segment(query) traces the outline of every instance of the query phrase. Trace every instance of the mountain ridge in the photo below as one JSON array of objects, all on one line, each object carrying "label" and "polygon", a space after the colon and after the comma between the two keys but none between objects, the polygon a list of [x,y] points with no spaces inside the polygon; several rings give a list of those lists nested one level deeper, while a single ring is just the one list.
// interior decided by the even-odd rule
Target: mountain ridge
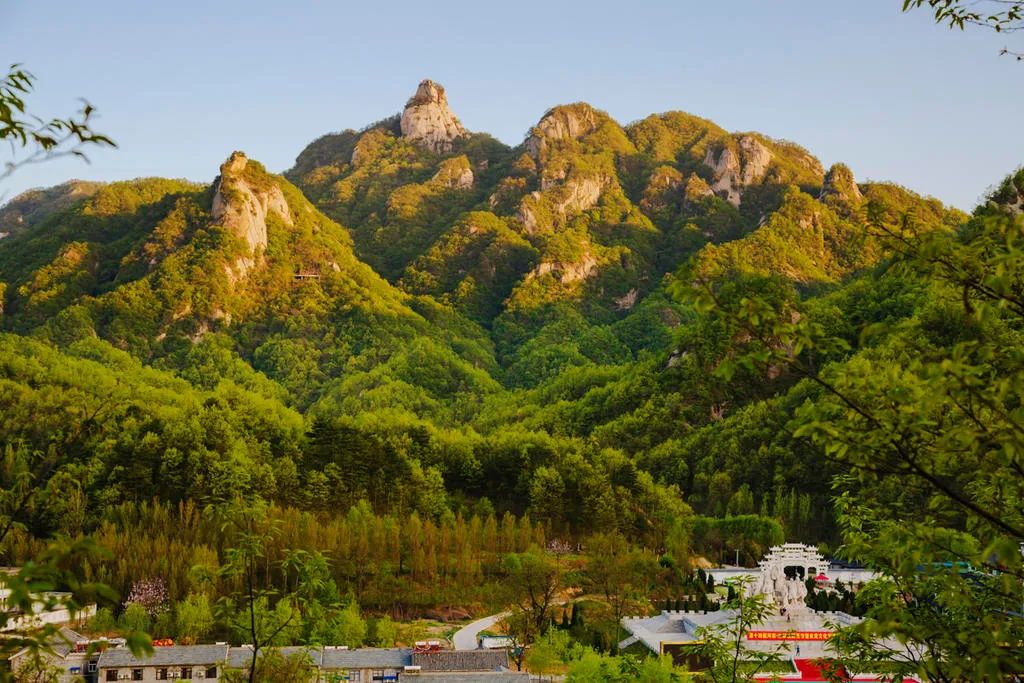
[{"label": "mountain ridge", "polygon": [[[424,80],[403,111],[364,128],[323,135],[298,153],[293,168],[275,175],[239,151],[225,160],[211,184],[151,178],[98,185],[69,202],[66,189],[11,200],[0,215],[30,217],[0,243],[0,391],[16,406],[40,411],[59,423],[63,403],[38,407],[68,386],[56,368],[84,356],[160,383],[184,380],[197,391],[190,402],[220,401],[245,407],[229,438],[182,456],[174,430],[186,428],[147,417],[160,448],[145,455],[156,467],[173,461],[181,481],[213,497],[209,469],[251,467],[281,474],[260,484],[268,497],[311,509],[330,509],[330,490],[385,500],[379,485],[347,480],[341,466],[398,467],[422,487],[439,487],[453,511],[485,497],[500,510],[531,514],[560,529],[606,524],[650,529],[633,501],[668,510],[684,500],[702,513],[751,512],[747,497],[768,510],[805,494],[824,506],[828,485],[805,475],[813,454],[775,435],[785,412],[809,395],[787,373],[746,371],[730,381],[714,380],[716,368],[748,343],[740,333],[677,296],[691,282],[732,294],[764,280],[831,322],[866,305],[861,286],[885,270],[888,253],[871,232],[868,213],[894,219],[911,212],[919,231],[953,231],[967,216],[893,184],[862,183],[841,163],[826,169],[802,146],[751,132],[731,133],[705,119],[681,112],[654,114],[624,126],[587,103],[562,104],[545,111],[516,147],[464,128],[449,108],[442,85]],[[106,423],[75,446],[96,461],[86,478],[95,503],[123,485],[107,445],[117,425]],[[745,472],[732,453],[705,439],[736,431],[760,449],[758,471]],[[790,524],[827,537],[830,523],[825,513]],[[542,485],[563,487],[569,501],[560,512],[543,499]],[[9,427],[2,436],[49,448],[46,436]],[[747,485],[742,502],[733,504],[722,491]],[[45,355],[48,369],[33,374],[24,369]],[[257,413],[282,426],[269,429],[251,417]],[[204,459],[182,470],[181,457]],[[912,288],[901,300],[920,301]]]}]

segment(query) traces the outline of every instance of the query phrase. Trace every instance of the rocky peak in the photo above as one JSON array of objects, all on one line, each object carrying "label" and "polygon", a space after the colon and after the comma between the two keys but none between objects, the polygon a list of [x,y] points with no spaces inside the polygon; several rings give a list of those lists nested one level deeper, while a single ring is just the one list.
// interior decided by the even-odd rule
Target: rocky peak
[{"label": "rocky peak", "polygon": [[[247,243],[249,253],[236,259],[233,275],[243,276],[253,267],[267,246],[267,219],[269,214],[274,213],[289,226],[293,224],[289,207],[281,190],[260,167],[259,172],[249,173],[249,161],[244,153],[235,151],[221,167],[221,174],[215,183],[216,188],[211,209],[212,218]],[[261,174],[267,182],[259,182]]]},{"label": "rocky peak", "polygon": [[400,122],[401,135],[436,153],[443,154],[451,151],[454,140],[468,133],[449,108],[444,87],[428,79],[420,83],[415,94],[407,103]]},{"label": "rocky peak", "polygon": [[713,172],[712,191],[722,195],[735,206],[739,206],[743,189],[759,182],[763,179],[772,160],[772,152],[754,136],[746,135],[737,140],[737,150],[728,144],[719,150],[709,148],[705,156],[704,162]]},{"label": "rocky peak", "polygon": [[541,157],[548,141],[567,140],[576,140],[595,130],[600,123],[598,113],[589,105],[580,102],[579,104],[555,107],[547,112],[533,129],[525,143],[526,152],[536,159]]},{"label": "rocky peak", "polygon": [[853,173],[845,164],[838,163],[831,166],[825,176],[820,196],[821,200],[831,196],[850,202],[861,202],[862,195],[855,181]]}]

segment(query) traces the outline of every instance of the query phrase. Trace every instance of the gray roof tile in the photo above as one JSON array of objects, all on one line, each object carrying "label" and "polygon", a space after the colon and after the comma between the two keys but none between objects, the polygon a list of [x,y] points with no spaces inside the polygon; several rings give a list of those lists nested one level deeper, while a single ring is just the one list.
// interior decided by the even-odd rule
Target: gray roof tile
[{"label": "gray roof tile", "polygon": [[468,650],[464,651],[444,650],[412,654],[412,665],[420,666],[422,671],[492,671],[508,668],[509,658],[506,650]]},{"label": "gray roof tile", "polygon": [[135,657],[127,647],[114,648],[104,651],[100,656],[98,663],[99,668],[110,668],[143,666],[213,665],[223,663],[227,657],[228,647],[224,645],[196,645],[192,646],[176,646],[154,647],[152,656]]},{"label": "gray roof tile", "polygon": [[376,668],[401,668],[410,664],[412,651],[406,648],[394,648],[390,649],[374,648],[345,649],[325,647],[322,652],[322,668],[327,669],[353,669]]},{"label": "gray roof tile", "polygon": [[[311,646],[288,646],[272,648],[285,657],[290,657],[294,655],[302,653],[306,654],[309,661],[315,666],[320,666],[322,658],[320,648]],[[228,652],[228,656],[227,665],[233,668],[245,668],[251,663],[252,648],[243,646],[241,647],[231,647]],[[260,655],[262,657],[266,648],[261,648]]]}]

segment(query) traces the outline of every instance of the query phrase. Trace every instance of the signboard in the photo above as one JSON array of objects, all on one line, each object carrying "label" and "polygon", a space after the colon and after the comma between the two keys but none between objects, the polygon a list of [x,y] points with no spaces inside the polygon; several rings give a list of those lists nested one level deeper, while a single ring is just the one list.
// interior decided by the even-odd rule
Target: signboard
[{"label": "signboard", "polygon": [[833,636],[833,631],[766,631],[762,630],[756,631],[751,630],[746,633],[747,640],[758,641],[827,641]]}]

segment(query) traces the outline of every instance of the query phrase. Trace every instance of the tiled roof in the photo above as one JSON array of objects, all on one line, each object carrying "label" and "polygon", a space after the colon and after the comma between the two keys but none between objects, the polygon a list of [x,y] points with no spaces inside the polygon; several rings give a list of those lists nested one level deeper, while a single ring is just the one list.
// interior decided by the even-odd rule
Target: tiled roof
[{"label": "tiled roof", "polygon": [[411,663],[411,650],[404,648],[381,649],[375,648],[345,649],[325,647],[322,652],[322,662],[321,666],[325,669],[353,669],[376,668],[403,668]]},{"label": "tiled roof", "polygon": [[509,661],[507,650],[469,650],[463,651],[445,650],[412,654],[412,665],[420,666],[422,671],[495,671],[508,667]]},{"label": "tiled roof", "polygon": [[193,646],[178,646],[154,647],[152,656],[135,657],[128,648],[122,647],[114,648],[104,651],[100,656],[98,663],[99,668],[111,668],[139,666],[213,665],[222,663],[226,660],[228,649],[227,645],[195,645]]},{"label": "tiled roof", "polygon": [[67,627],[60,627],[58,634],[55,634],[51,640],[50,644],[54,652],[63,658],[73,651],[77,642],[87,640],[84,636]]},{"label": "tiled roof", "polygon": [[[321,651],[320,647],[294,646],[272,648],[285,657],[290,657],[297,654],[305,654],[312,665],[321,666]],[[252,659],[252,648],[245,646],[240,647],[231,647],[228,652],[227,666],[234,668],[243,668],[248,667]],[[262,657],[266,649],[261,647],[260,656]]]}]

